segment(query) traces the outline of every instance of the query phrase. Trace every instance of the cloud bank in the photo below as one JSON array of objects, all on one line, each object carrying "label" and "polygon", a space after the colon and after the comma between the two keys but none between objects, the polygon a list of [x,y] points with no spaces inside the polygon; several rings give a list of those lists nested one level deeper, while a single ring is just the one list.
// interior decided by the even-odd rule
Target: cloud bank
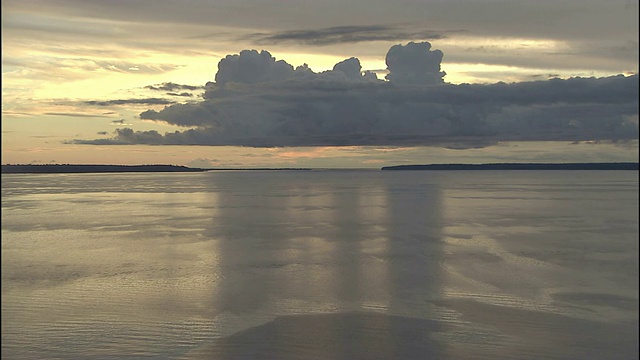
[{"label": "cloud bank", "polygon": [[139,114],[142,119],[162,121],[189,129],[162,134],[156,131],[135,131],[129,128],[117,129],[111,138],[71,141],[79,144],[234,145],[255,147],[368,145],[377,146],[443,146],[453,148],[482,147],[502,141],[546,141],[623,140],[638,139],[638,75],[600,78],[576,78],[516,83],[499,83],[488,85],[471,84],[453,85],[444,82],[445,72],[440,70],[444,54],[438,50],[432,50],[429,42],[411,43],[391,47],[386,56],[388,74],[385,81],[368,71],[363,71],[358,58],[350,58],[336,64],[332,70],[316,73],[304,65],[295,68],[283,60],[277,60],[267,51],[245,50],[220,60],[214,84],[209,82],[201,102],[167,106],[161,111],[149,110]]}]

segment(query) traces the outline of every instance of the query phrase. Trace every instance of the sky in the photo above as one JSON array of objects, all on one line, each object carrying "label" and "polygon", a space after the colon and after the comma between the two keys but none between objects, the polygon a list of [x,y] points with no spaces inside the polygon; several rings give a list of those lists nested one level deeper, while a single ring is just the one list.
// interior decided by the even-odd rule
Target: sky
[{"label": "sky", "polygon": [[202,167],[272,167],[369,168],[405,164],[517,162],[638,162],[638,1],[566,0],[559,1],[489,0],[313,0],[110,0],[2,0],[2,163],[115,164],[169,164]]}]

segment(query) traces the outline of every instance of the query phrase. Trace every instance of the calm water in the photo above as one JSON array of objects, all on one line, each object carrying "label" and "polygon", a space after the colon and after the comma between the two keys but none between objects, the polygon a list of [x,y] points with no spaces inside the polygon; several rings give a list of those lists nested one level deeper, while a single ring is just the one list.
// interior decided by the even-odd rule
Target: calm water
[{"label": "calm water", "polygon": [[505,171],[398,172],[328,171],[236,171],[187,174],[94,174],[2,175],[2,359],[9,359],[408,359],[638,359],[638,171]]}]

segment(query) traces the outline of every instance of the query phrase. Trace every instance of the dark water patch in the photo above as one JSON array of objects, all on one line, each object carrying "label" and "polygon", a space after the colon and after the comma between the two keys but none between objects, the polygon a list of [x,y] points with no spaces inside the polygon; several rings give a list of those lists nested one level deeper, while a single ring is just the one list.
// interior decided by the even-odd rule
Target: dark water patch
[{"label": "dark water patch", "polygon": [[436,303],[459,313],[462,319],[478,326],[487,327],[509,337],[510,341],[494,344],[493,348],[477,348],[470,358],[533,359],[638,359],[639,355],[638,333],[638,318],[622,322],[588,320],[542,311],[488,304],[470,300],[445,300]]},{"label": "dark water patch", "polygon": [[435,321],[366,312],[352,312],[348,313],[281,316],[266,324],[257,326],[216,341],[212,344],[193,351],[186,356],[187,359],[310,359],[347,359],[351,360],[366,359],[433,359],[446,358],[442,344],[431,338],[431,334],[439,330],[441,325]]},{"label": "dark water patch", "polygon": [[600,293],[589,293],[567,292],[557,293],[551,295],[553,299],[582,305],[587,305],[606,306],[618,308],[624,310],[637,310],[639,306],[639,300],[635,298],[610,294]]}]

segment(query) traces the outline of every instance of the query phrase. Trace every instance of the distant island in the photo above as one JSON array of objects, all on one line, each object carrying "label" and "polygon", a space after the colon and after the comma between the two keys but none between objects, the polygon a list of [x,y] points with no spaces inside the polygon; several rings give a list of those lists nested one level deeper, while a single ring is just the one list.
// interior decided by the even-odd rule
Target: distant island
[{"label": "distant island", "polygon": [[381,170],[639,170],[639,163],[625,162],[617,163],[500,163],[478,164],[440,164],[418,165],[403,165],[382,167]]},{"label": "distant island", "polygon": [[270,170],[312,170],[309,168],[210,168],[206,169],[202,168],[192,168],[184,166],[170,165],[90,165],[68,164],[24,164],[20,165],[14,164],[1,165],[1,174],[8,174],[59,173],[111,173],[134,172],[198,172],[235,170],[233,171]]},{"label": "distant island", "polygon": [[191,168],[183,166],[169,165],[85,165],[63,164],[34,164],[18,165],[9,164],[1,166],[1,174],[49,173],[105,173],[128,172],[198,172],[207,171],[207,169],[195,168]]}]

